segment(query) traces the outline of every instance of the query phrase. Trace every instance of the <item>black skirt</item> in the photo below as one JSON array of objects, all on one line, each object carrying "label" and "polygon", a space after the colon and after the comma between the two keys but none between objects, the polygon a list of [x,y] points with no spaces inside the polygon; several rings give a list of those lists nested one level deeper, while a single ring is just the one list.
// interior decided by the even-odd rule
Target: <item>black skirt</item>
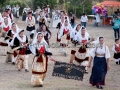
[{"label": "black skirt", "polygon": [[114,54],[113,58],[116,59],[120,58],[120,53],[114,53]]},{"label": "black skirt", "polygon": [[30,31],[35,30],[35,26],[29,27],[28,25],[26,29],[28,31]]}]

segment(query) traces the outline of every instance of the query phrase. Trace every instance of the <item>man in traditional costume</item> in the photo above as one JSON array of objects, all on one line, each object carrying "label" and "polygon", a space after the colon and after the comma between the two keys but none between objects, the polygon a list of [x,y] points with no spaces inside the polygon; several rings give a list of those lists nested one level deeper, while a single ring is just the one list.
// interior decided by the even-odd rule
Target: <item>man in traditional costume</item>
[{"label": "man in traditional costume", "polygon": [[27,18],[26,17],[26,22],[27,26],[26,30],[29,31],[30,35],[30,39],[32,39],[29,41],[32,41],[34,37],[35,24],[35,19],[33,15],[32,17],[32,12],[27,13],[29,14]]},{"label": "man in traditional costume", "polygon": [[27,49],[28,41],[28,39],[26,35],[24,35],[24,30],[22,29],[20,29],[17,35],[13,40],[13,47],[12,45],[13,51],[15,51],[17,54],[17,58],[15,63],[18,70],[19,72],[23,67],[27,73],[28,71],[29,73],[28,66],[28,57],[26,53]]},{"label": "man in traditional costume", "polygon": [[39,32],[39,34],[38,32],[34,39],[32,43],[29,47],[31,51],[34,55],[35,56],[33,60],[32,67],[32,71],[31,84],[34,86],[38,86],[42,87],[43,85],[44,77],[45,79],[48,65],[48,56],[46,55],[51,55],[53,54],[49,52],[51,51],[49,51],[47,42],[44,40],[44,35],[43,34]]}]

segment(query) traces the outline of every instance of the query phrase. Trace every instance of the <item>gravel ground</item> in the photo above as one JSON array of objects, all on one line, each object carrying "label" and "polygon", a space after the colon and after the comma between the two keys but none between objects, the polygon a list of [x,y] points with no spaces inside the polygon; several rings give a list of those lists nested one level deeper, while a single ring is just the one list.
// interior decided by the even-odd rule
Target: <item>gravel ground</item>
[{"label": "gravel ground", "polygon": [[[38,87],[32,87],[30,83],[31,75],[31,64],[33,59],[33,55],[30,55],[29,60],[29,64],[30,72],[27,73],[23,70],[19,72],[17,70],[14,65],[10,64],[11,63],[6,64],[5,61],[5,56],[1,56],[0,65],[0,90],[97,90],[96,87],[92,87],[89,83],[89,79],[91,72],[91,67],[89,70],[89,74],[85,74],[84,77],[83,81],[79,81],[63,79],[64,78],[53,77],[52,74],[54,64],[55,63],[49,60],[48,66],[48,70],[47,75],[44,81],[44,85],[42,88]],[[111,50],[112,46],[114,42],[113,31],[111,27],[109,26],[104,26],[100,25],[100,27],[95,27],[94,28],[93,23],[89,22],[87,26],[87,29],[91,37],[97,38],[99,35],[103,35],[105,38],[106,43],[110,50],[111,54],[111,59],[110,66],[111,64],[111,69],[108,73],[106,77],[106,85],[104,88],[104,90],[120,90],[119,87],[120,89],[120,66],[115,64],[115,63],[112,57],[113,57],[113,53]],[[70,50],[69,48],[67,49],[68,55],[69,56],[65,57],[59,53],[57,48],[50,48],[50,49],[53,54],[53,58],[58,61],[65,62],[69,62],[70,56]],[[50,41],[50,43],[51,43],[55,42],[57,29],[51,27],[50,30],[52,33],[52,37]],[[25,22],[21,21],[21,19],[16,21],[19,27],[25,29],[26,25]],[[28,32],[25,33],[28,34]],[[36,27],[38,26],[37,24]],[[1,48],[3,49],[2,46]]]}]

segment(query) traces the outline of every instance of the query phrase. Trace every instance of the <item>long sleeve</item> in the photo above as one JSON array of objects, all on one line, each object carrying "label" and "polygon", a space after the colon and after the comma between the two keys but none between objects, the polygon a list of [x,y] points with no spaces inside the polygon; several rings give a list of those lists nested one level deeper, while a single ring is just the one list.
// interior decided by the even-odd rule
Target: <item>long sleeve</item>
[{"label": "long sleeve", "polygon": [[26,19],[26,24],[28,24],[28,16]]},{"label": "long sleeve", "polygon": [[33,17],[34,25],[35,23],[35,18]]},{"label": "long sleeve", "polygon": [[110,52],[108,47],[106,45],[106,52],[105,56],[106,60],[108,58],[110,58]]},{"label": "long sleeve", "polygon": [[94,58],[95,56],[95,52],[96,48],[92,48],[89,52],[89,55]]},{"label": "long sleeve", "polygon": [[117,53],[115,49],[115,45],[113,45],[112,50],[114,53]]},{"label": "long sleeve", "polygon": [[40,20],[40,16],[38,16],[37,19],[38,22]]},{"label": "long sleeve", "polygon": [[60,30],[60,32],[58,36],[58,39],[62,39],[61,38],[63,34],[63,27],[64,29],[63,25]]}]

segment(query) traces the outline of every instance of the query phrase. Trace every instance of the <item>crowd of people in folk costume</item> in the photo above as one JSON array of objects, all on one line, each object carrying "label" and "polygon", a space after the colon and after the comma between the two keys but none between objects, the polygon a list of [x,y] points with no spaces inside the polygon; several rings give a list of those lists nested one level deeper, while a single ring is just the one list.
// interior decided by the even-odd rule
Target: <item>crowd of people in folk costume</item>
[{"label": "crowd of people in folk costume", "polygon": [[[33,12],[28,10],[27,11],[28,7],[23,9],[23,16],[22,20],[26,21],[26,25],[27,25],[26,29],[29,33],[30,37],[30,41],[28,38],[29,37],[25,35],[24,30],[25,29],[19,29],[17,25],[14,21],[13,14],[11,13],[11,9],[7,8],[3,13],[4,14],[0,14],[0,36],[2,39],[3,37],[5,42],[0,42],[0,45],[5,47],[6,45],[8,48],[6,54],[6,63],[10,62],[17,67],[18,71],[21,71],[24,67],[25,71],[25,72],[29,72],[28,61],[28,57],[31,52],[34,56],[34,57],[32,65],[32,71],[31,84],[34,86],[43,86],[43,82],[46,75],[48,63],[48,59],[54,60],[51,56],[52,54],[49,49],[50,42],[49,39],[51,38],[52,34],[49,29],[49,26],[46,26],[46,22],[49,21],[50,24],[50,9],[49,4],[45,10],[45,11],[38,8],[35,13],[35,17],[33,16]],[[93,60],[93,64],[92,73],[90,79],[90,84],[95,85],[96,85],[97,88],[102,89],[102,85],[105,85],[105,77],[107,72],[110,68],[109,60],[110,56],[110,53],[108,48],[105,43],[104,38],[103,36],[98,37],[96,41],[95,42],[91,36],[90,38],[90,36],[86,29],[86,23],[82,22],[87,20],[85,13],[83,14],[81,23],[74,25],[73,20],[74,19],[75,19],[74,13],[72,16],[70,20],[66,13],[64,11],[60,11],[62,12],[56,11],[60,13],[56,15],[53,11],[53,16],[52,20],[54,21],[58,19],[59,19],[59,21],[56,26],[58,30],[57,34],[56,35],[56,42],[59,47],[60,45],[59,52],[64,53],[65,56],[67,56],[66,50],[67,48],[72,46],[71,53],[70,61],[68,61],[72,64],[78,65],[82,65],[86,67],[85,73],[88,73],[87,68],[89,67],[90,69],[92,60]],[[112,48],[114,52],[115,52],[114,57],[116,61],[116,64],[120,64],[120,48],[119,39],[115,39],[115,43]],[[36,30],[37,34],[35,36],[35,24],[39,22],[39,26]],[[92,46],[93,44],[94,48],[90,46]],[[88,49],[93,48],[90,50]]]}]

